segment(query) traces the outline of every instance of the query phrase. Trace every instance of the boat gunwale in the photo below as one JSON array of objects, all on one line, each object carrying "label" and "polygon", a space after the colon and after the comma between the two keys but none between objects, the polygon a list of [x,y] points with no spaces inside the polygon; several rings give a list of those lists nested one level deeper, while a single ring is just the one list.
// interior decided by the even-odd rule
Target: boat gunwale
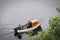
[{"label": "boat gunwale", "polygon": [[17,30],[18,33],[22,33],[28,31],[36,29],[38,27],[40,26],[38,25],[42,25],[40,23],[35,26],[35,27],[22,30]]}]

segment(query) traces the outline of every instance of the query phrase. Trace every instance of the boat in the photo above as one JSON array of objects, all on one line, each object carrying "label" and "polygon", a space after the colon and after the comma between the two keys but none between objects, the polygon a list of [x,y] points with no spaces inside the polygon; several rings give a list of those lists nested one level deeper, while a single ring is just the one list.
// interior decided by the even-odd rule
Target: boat
[{"label": "boat", "polygon": [[[28,20],[28,23],[21,26],[20,25],[16,28],[14,28],[15,34],[13,35],[17,36],[16,35],[20,38],[22,38],[21,34],[27,31],[33,31],[35,33],[33,34],[38,34],[38,32],[42,30],[41,25],[41,20],[35,19],[31,20]],[[19,34],[19,35],[18,36],[18,34]]]}]

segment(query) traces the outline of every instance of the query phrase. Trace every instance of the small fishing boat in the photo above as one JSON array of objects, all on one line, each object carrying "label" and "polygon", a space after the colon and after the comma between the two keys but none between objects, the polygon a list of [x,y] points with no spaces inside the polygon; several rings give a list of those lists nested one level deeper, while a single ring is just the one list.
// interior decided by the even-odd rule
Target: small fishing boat
[{"label": "small fishing boat", "polygon": [[[34,32],[34,34],[38,34],[38,32],[42,30],[42,28],[41,28],[41,20],[35,19],[34,20],[28,20],[28,23],[24,25],[21,26],[19,25],[17,28],[14,28],[14,31],[15,31],[15,36],[18,35],[19,38],[22,38],[21,34],[27,31],[33,31]],[[19,35],[18,35],[19,34]]]}]

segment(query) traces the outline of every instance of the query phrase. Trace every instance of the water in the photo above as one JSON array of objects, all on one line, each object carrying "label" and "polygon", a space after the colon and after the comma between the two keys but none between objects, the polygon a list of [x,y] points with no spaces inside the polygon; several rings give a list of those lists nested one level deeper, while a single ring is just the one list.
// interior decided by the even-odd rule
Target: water
[{"label": "water", "polygon": [[19,38],[14,36],[14,29],[13,31],[14,27],[12,27],[16,25],[0,25],[0,40],[29,40],[27,38],[29,37],[26,35],[21,38],[23,39],[19,39]]},{"label": "water", "polygon": [[[51,16],[57,16],[55,15],[60,16],[60,12],[59,14],[56,10],[56,8],[60,6],[60,0],[16,0],[18,1],[14,0],[0,0],[0,24],[3,24],[1,25],[0,26],[0,40],[19,40],[21,39],[18,39],[18,38],[14,36],[14,32],[13,28],[17,27],[17,24],[25,24],[27,20],[34,19],[43,19],[42,24],[42,28],[44,29],[48,27],[48,21]],[[27,37],[29,36],[24,36],[21,40],[28,40]],[[12,24],[12,25],[11,26],[11,24]]]}]

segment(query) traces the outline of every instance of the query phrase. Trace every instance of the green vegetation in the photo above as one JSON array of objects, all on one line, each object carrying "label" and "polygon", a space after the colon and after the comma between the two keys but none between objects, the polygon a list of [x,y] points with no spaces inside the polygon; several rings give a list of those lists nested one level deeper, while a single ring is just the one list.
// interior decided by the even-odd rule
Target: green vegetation
[{"label": "green vegetation", "polygon": [[22,35],[23,36],[27,34],[29,36],[31,36],[35,33],[31,30],[27,31],[21,34],[17,34],[19,35]]},{"label": "green vegetation", "polygon": [[42,31],[32,39],[35,40],[60,40],[60,17],[51,17],[48,23],[49,23],[49,27],[44,31]]},{"label": "green vegetation", "polygon": [[55,9],[58,10],[56,11],[60,12],[60,7],[59,7]]}]

